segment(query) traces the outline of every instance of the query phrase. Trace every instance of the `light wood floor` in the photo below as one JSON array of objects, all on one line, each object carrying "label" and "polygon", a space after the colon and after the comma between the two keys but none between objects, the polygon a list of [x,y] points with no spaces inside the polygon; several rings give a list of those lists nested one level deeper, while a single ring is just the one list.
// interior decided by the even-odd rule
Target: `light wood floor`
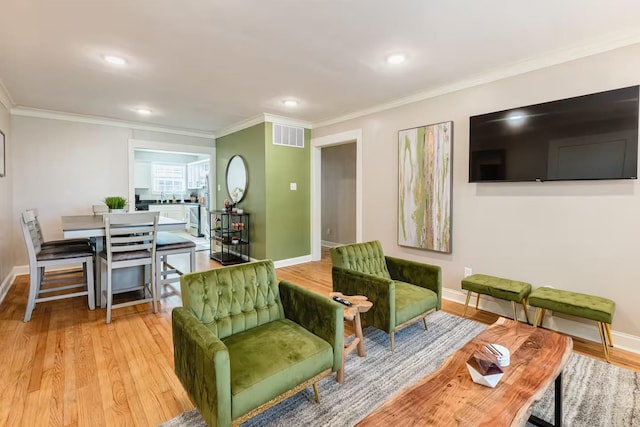
[{"label": "light wood floor", "polygon": [[[105,324],[105,310],[88,311],[84,297],[38,304],[29,323],[22,323],[28,292],[28,276],[18,276],[0,308],[0,426],[155,426],[193,407],[173,371],[173,351],[171,329],[171,309],[181,304],[178,294],[164,297],[160,313],[154,315],[149,304],[115,310],[111,325]],[[289,280],[325,296],[331,291],[330,262],[325,254],[322,261],[279,269],[277,278]],[[611,359],[615,364],[640,371],[640,356],[614,348]],[[601,359],[601,345],[574,338],[575,351]],[[468,317],[484,323],[492,323],[498,316],[469,308]],[[197,252],[197,271],[220,266],[209,259],[207,252]],[[464,306],[443,300],[443,310],[460,316]]]}]

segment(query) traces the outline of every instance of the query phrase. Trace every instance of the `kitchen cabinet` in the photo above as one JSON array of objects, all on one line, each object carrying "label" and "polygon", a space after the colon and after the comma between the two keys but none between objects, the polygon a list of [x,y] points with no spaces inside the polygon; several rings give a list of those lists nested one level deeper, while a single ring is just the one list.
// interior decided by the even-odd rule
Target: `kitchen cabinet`
[{"label": "kitchen cabinet", "polygon": [[187,185],[188,189],[199,189],[205,187],[205,182],[209,173],[209,165],[210,161],[208,159],[192,162],[187,164]]},{"label": "kitchen cabinet", "polygon": [[186,222],[185,226],[185,230],[188,231],[189,227],[189,220],[187,216],[189,212],[185,205],[181,204],[174,204],[169,203],[165,204],[149,204],[149,211],[156,211],[160,212],[160,216],[162,216]]},{"label": "kitchen cabinet", "polygon": [[135,161],[134,166],[134,188],[150,188],[151,184],[151,163],[142,161]]}]

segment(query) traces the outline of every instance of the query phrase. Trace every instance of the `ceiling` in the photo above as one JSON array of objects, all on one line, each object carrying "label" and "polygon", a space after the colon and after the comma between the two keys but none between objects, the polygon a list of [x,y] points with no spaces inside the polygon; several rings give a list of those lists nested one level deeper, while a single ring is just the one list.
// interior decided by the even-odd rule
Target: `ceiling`
[{"label": "ceiling", "polygon": [[[0,27],[0,77],[15,106],[79,114],[210,132],[219,130],[262,113],[274,114],[316,123],[386,104],[420,93],[425,93],[521,64],[544,63],[543,58],[558,58],[640,42],[640,0],[542,0],[531,2],[508,0],[481,1],[473,0],[268,0],[185,0],[2,0],[0,10],[4,18]],[[404,52],[408,58],[402,65],[389,65],[384,58],[393,52]],[[126,58],[128,65],[117,67],[105,63],[102,56],[112,54]],[[140,117],[134,110],[143,106],[153,110],[149,117]],[[294,109],[281,102],[288,97],[300,101]]]}]

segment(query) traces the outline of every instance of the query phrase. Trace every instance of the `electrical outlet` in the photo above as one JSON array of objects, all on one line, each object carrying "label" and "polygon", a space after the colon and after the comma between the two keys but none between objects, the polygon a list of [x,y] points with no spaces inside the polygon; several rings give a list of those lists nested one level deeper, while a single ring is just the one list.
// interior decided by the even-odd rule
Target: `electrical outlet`
[{"label": "electrical outlet", "polygon": [[472,268],[468,267],[465,267],[464,270],[464,276],[465,278],[472,275]]},{"label": "electrical outlet", "polygon": [[331,234],[331,229],[329,228],[326,229],[326,234],[329,235]]}]

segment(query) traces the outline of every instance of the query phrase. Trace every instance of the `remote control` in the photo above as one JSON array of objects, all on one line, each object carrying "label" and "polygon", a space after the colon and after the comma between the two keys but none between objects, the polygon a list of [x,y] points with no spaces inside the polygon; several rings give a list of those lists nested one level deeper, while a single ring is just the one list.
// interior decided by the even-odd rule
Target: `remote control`
[{"label": "remote control", "polygon": [[353,304],[347,300],[337,296],[335,296],[334,295],[333,300],[347,306],[351,306]]}]

